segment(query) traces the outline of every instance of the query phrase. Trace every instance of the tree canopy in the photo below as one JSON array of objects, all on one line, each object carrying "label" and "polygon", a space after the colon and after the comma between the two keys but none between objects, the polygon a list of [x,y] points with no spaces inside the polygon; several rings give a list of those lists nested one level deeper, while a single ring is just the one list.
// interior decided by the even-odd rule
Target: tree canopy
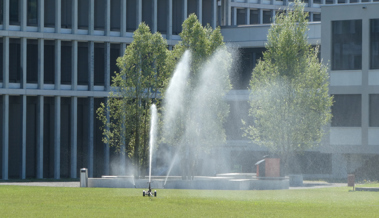
[{"label": "tree canopy", "polygon": [[320,144],[324,131],[324,127],[331,121],[331,108],[333,99],[328,93],[329,78],[326,66],[321,63],[318,58],[319,48],[311,46],[308,42],[308,28],[307,15],[304,11],[304,6],[296,0],[292,8],[287,8],[286,13],[282,13],[276,17],[276,23],[271,25],[267,38],[266,50],[263,55],[263,60],[259,60],[257,66],[253,71],[250,86],[251,95],[250,100],[251,107],[249,113],[252,118],[252,123],[245,130],[246,135],[256,144],[267,147],[271,151],[281,156],[285,159],[294,152],[308,149]]},{"label": "tree canopy", "polygon": [[159,33],[151,34],[149,27],[142,22],[134,33],[133,42],[127,47],[123,56],[117,59],[117,65],[121,71],[116,73],[112,81],[112,90],[106,104],[101,104],[97,111],[98,118],[103,122],[103,142],[106,143],[132,158],[135,169],[135,175],[138,175],[141,167],[147,165],[150,116],[150,106],[153,101],[159,101],[158,95],[163,89],[169,74],[169,70],[166,65],[168,53],[167,42]]}]

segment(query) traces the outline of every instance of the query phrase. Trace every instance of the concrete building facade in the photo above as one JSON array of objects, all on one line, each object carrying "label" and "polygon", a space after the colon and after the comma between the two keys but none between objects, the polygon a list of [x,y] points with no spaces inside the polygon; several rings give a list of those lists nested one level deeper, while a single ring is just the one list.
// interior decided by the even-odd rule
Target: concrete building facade
[{"label": "concrete building facade", "polygon": [[[114,153],[112,149],[101,141],[100,123],[96,118],[96,108],[107,99],[113,72],[118,71],[115,60],[122,55],[127,45],[132,42],[133,32],[142,21],[148,24],[153,32],[161,32],[171,48],[180,40],[181,24],[189,14],[196,13],[203,26],[209,23],[212,27],[221,26],[226,43],[239,47],[241,59],[241,66],[232,77],[234,88],[226,97],[231,106],[231,114],[227,123],[228,141],[224,152],[229,158],[239,160],[234,165],[247,165],[243,161],[248,153],[267,152],[264,148],[252,145],[241,136],[240,119],[247,115],[248,81],[257,59],[262,55],[269,25],[290,1],[269,0],[88,0],[1,0],[0,5],[0,100],[0,129],[1,147],[0,154],[1,178],[5,180],[11,178],[78,178],[79,168],[88,167],[90,177],[120,173],[111,166],[125,163],[125,158]],[[305,3],[305,10],[310,12],[309,42],[314,45],[319,45],[323,48],[333,48],[331,25],[340,25],[333,20],[351,20],[352,16],[342,11],[346,8],[353,11],[360,10],[354,19],[362,21],[362,42],[361,67],[358,62],[354,69],[336,68],[331,70],[331,94],[340,95],[336,99],[340,102],[359,104],[351,113],[361,111],[361,119],[352,121],[348,126],[332,125],[329,143],[311,154],[330,162],[329,170],[324,172],[314,171],[312,176],[337,176],[339,168],[347,162],[343,150],[350,154],[378,154],[378,135],[377,116],[371,116],[369,111],[377,111],[378,93],[377,87],[379,79],[375,60],[378,50],[377,41],[372,42],[368,39],[377,37],[376,32],[371,33],[371,20],[377,17],[378,3],[360,3],[361,0],[311,0]],[[322,49],[322,58],[330,61],[332,53],[327,49]],[[349,155],[349,160],[360,159],[360,156]],[[245,114],[238,113],[242,110],[247,110]],[[245,157],[235,158],[244,153]],[[351,140],[345,136],[352,136]],[[321,10],[323,14],[321,23]]]}]

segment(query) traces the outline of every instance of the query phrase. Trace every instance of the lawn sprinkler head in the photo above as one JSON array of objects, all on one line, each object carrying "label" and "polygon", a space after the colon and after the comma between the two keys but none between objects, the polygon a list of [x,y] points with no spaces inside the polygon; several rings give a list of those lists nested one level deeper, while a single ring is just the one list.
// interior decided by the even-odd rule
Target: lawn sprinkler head
[{"label": "lawn sprinkler head", "polygon": [[146,196],[152,197],[156,197],[157,195],[156,189],[153,193],[151,190],[151,185],[149,181],[149,188],[147,192],[144,190],[143,189],[143,194],[144,198]]}]

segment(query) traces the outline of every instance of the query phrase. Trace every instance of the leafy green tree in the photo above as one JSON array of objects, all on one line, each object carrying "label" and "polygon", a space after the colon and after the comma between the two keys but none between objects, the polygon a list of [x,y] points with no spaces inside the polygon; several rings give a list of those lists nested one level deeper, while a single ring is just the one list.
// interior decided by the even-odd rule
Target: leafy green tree
[{"label": "leafy green tree", "polygon": [[267,50],[263,55],[264,59],[258,61],[257,67],[253,71],[250,86],[251,95],[250,100],[251,107],[249,113],[252,118],[252,123],[246,129],[245,135],[249,137],[256,144],[267,147],[271,151],[281,156],[285,170],[288,170],[288,163],[293,154],[313,147],[320,144],[324,131],[324,127],[331,121],[331,107],[334,99],[328,94],[328,78],[327,67],[320,62],[317,56],[319,51],[318,47],[314,48],[309,44],[307,35],[308,27],[307,16],[301,3],[296,0],[293,7],[287,9],[286,13],[281,13],[276,19],[276,24],[272,24],[268,34]]},{"label": "leafy green tree", "polygon": [[150,106],[154,100],[159,104],[159,100],[158,95],[164,87],[169,74],[169,70],[166,65],[168,55],[167,42],[159,33],[151,34],[149,27],[142,22],[134,33],[133,42],[127,47],[123,56],[117,59],[117,65],[120,69],[120,73],[116,73],[112,81],[112,90],[106,104],[101,104],[97,111],[98,118],[102,121],[103,138],[103,142],[115,147],[118,151],[131,157],[135,170],[135,176],[139,176],[141,170],[147,166],[148,162],[148,150],[150,110]]},{"label": "leafy green tree", "polygon": [[[181,115],[175,119],[175,127],[169,138],[166,134],[162,134],[167,138],[162,139],[167,143],[174,145],[181,145],[176,148],[186,157],[182,163],[186,168],[183,173],[188,176],[193,176],[197,167],[198,157],[200,153],[207,152],[212,146],[224,143],[226,136],[223,124],[229,112],[229,106],[225,101],[223,97],[231,88],[231,86],[228,74],[222,74],[221,71],[227,72],[231,65],[231,54],[226,51],[221,33],[219,28],[213,29],[209,26],[203,27],[198,20],[195,14],[191,14],[183,23],[180,35],[182,40],[174,47],[171,56],[171,61],[176,64],[187,49],[191,52],[190,74],[187,85],[188,89],[184,98],[184,109]],[[205,82],[212,83],[212,79],[209,78],[205,79],[201,73],[204,68],[211,58],[218,63],[213,69],[216,73],[215,77],[219,77],[220,83],[218,87],[213,84],[214,89],[201,92],[199,89],[199,84]],[[207,101],[202,105],[196,103],[200,96]],[[218,119],[207,119],[211,116],[216,116]],[[207,107],[207,110],[202,110],[201,107]],[[212,111],[212,114],[207,114],[206,111]],[[223,52],[222,55],[217,55],[218,52]],[[204,123],[205,119],[209,122]],[[194,111],[200,111],[199,113]]]}]

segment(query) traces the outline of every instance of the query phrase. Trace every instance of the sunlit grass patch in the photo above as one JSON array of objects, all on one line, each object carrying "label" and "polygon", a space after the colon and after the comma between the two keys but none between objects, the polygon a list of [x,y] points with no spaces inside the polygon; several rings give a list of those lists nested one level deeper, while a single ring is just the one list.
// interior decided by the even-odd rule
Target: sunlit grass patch
[{"label": "sunlit grass patch", "polygon": [[142,190],[136,189],[75,188],[30,187],[14,186],[0,186],[0,217],[50,217],[54,216],[77,217],[119,217],[142,216],[167,217],[297,217],[375,217],[379,212],[379,200],[378,193],[372,192],[349,192],[349,187],[311,189],[262,191],[248,191],[172,190],[168,189],[158,190],[158,198],[142,197]]}]

